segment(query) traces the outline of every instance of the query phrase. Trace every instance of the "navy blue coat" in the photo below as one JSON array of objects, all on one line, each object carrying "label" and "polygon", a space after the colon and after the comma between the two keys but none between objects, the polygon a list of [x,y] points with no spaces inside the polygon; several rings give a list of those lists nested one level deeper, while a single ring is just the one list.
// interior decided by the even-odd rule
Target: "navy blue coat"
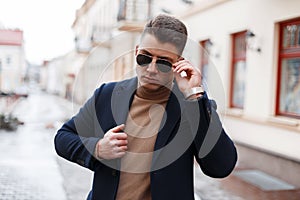
[{"label": "navy blue coat", "polygon": [[[211,177],[218,178],[225,177],[230,174],[235,166],[237,159],[237,155],[235,146],[222,127],[221,123],[213,105],[213,101],[209,100],[205,94],[197,101],[186,101],[178,88],[175,84],[166,106],[166,111],[155,144],[150,175],[152,200],[194,200],[193,177],[194,157],[198,163],[203,173]],[[109,129],[126,122],[127,115],[137,86],[137,77],[124,81],[104,84],[95,91],[93,95],[73,118],[66,122],[58,131],[55,137],[55,145],[56,151],[59,155],[68,160],[94,171],[94,176],[92,189],[88,199],[105,200],[114,200],[117,192],[120,174],[120,159],[98,161],[92,156],[97,142]]]}]

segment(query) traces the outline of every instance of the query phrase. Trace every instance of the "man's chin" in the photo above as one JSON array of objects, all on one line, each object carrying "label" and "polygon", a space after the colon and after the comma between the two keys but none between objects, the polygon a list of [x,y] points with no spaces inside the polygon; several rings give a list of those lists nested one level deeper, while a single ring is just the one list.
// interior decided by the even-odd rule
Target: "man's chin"
[{"label": "man's chin", "polygon": [[160,88],[161,86],[162,88],[162,85],[153,83],[145,83],[141,85],[143,88],[150,90],[156,90]]}]

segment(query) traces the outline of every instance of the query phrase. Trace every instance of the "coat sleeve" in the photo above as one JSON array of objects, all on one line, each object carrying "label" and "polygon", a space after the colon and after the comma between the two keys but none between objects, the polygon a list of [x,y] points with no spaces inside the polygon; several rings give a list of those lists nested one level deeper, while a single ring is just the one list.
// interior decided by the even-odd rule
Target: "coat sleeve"
[{"label": "coat sleeve", "polygon": [[216,111],[216,105],[213,100],[209,100],[205,92],[204,95],[197,101],[186,101],[185,106],[185,115],[188,122],[190,126],[194,139],[193,143],[196,151],[195,155],[196,159],[200,166],[203,173],[211,177],[216,178],[222,178],[227,176],[231,173],[235,166],[237,159],[237,154],[235,146],[233,142],[226,133],[222,125],[218,115]]},{"label": "coat sleeve", "polygon": [[95,109],[95,101],[101,90],[101,87],[95,91],[93,96],[89,99],[87,101],[77,114],[68,121],[62,125],[62,127],[58,130],[56,135],[54,139],[55,149],[58,155],[70,161],[78,164],[91,170],[94,170],[96,162],[96,160],[93,156],[94,150],[97,143],[100,138],[96,132],[97,131],[95,126],[97,119]]}]

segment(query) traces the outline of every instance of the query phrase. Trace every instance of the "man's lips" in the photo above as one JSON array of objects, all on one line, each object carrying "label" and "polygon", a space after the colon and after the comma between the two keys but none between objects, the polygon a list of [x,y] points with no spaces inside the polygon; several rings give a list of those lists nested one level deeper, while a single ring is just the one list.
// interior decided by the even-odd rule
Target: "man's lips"
[{"label": "man's lips", "polygon": [[155,79],[147,76],[142,76],[143,79],[148,82],[153,83],[153,82],[156,83],[159,81]]}]

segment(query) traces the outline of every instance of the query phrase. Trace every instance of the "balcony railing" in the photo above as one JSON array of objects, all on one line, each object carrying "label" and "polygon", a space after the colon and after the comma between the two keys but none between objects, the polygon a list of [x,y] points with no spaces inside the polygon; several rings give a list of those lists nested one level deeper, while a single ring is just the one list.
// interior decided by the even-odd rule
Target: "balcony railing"
[{"label": "balcony railing", "polygon": [[120,0],[119,9],[117,17],[117,19],[119,23],[119,30],[128,30],[126,31],[138,30],[142,29],[146,21],[151,18],[152,14],[152,0]]},{"label": "balcony railing", "polygon": [[94,45],[108,41],[111,37],[112,35],[112,31],[114,27],[113,25],[98,25],[100,26],[94,25],[93,28],[91,37],[91,41],[93,44]]}]

